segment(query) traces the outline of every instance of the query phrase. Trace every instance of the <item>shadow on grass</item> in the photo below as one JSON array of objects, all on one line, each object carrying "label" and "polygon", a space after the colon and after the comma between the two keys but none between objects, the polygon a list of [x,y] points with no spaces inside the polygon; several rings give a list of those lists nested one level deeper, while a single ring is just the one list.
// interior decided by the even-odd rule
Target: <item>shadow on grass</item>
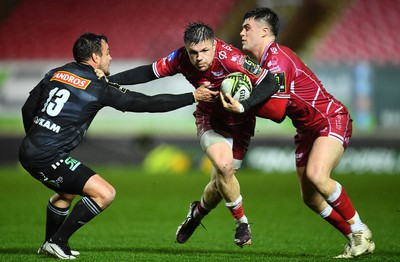
[{"label": "shadow on grass", "polygon": [[[208,249],[192,248],[188,249],[174,248],[163,248],[141,247],[95,247],[91,248],[83,248],[78,250],[84,254],[85,252],[96,253],[123,253],[142,254],[182,256],[205,257],[209,258],[213,256],[227,257],[240,257],[240,255],[247,255],[248,257],[277,259],[280,261],[296,259],[307,261],[322,261],[331,259],[323,255],[318,255],[311,253],[307,254],[302,252],[289,252],[285,251],[279,252],[273,251],[269,252],[261,251],[256,251],[249,249],[227,250]],[[35,255],[39,257],[36,253],[37,250],[32,248],[0,248],[0,261],[2,256]],[[400,256],[400,251],[388,251],[375,253],[371,256],[362,256],[357,259],[370,258],[375,261],[380,258],[386,261],[394,261],[391,259],[396,258],[395,262]]]},{"label": "shadow on grass", "polygon": [[[315,257],[315,255],[294,253],[290,254],[282,252],[263,252],[241,249],[236,250],[238,251],[228,250],[214,250],[190,248],[191,249],[167,248],[136,247],[95,247],[91,248],[87,248],[79,249],[81,253],[87,252],[104,253],[116,253],[114,252],[141,254],[139,253],[150,254],[158,254],[163,255],[167,254],[171,255],[190,256],[192,255],[201,256],[220,255],[227,256],[243,255],[245,254],[249,255],[262,256],[276,257],[285,258],[300,258]],[[36,249],[28,248],[0,248],[0,254],[5,255],[36,255]]]}]

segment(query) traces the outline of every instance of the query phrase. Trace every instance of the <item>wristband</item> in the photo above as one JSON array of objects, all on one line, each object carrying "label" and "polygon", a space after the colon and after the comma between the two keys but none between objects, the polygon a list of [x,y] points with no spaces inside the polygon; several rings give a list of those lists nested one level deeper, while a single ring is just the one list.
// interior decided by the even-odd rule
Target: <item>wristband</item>
[{"label": "wristband", "polygon": [[198,102],[195,95],[195,92],[192,92],[195,104],[196,103]]},{"label": "wristband", "polygon": [[244,113],[245,111],[245,110],[242,104],[240,103],[239,102],[240,106],[240,113]]}]

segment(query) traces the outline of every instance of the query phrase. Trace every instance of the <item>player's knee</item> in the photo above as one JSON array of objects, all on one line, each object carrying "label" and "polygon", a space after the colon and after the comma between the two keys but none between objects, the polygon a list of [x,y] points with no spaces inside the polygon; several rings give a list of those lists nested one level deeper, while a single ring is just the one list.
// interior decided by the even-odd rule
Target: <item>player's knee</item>
[{"label": "player's knee", "polygon": [[321,183],[323,183],[324,179],[325,179],[323,174],[321,171],[321,170],[314,168],[308,168],[306,171],[306,176],[309,181],[314,185],[314,187],[318,188]]},{"label": "player's knee", "polygon": [[110,187],[109,187],[107,191],[105,193],[105,199],[108,204],[108,205],[112,203],[114,200],[116,196],[116,191],[112,186]]},{"label": "player's knee", "polygon": [[219,172],[218,173],[223,175],[224,176],[232,176],[234,173],[232,160],[231,159],[229,160],[222,160],[218,162],[217,167],[216,167]]},{"label": "player's knee", "polygon": [[104,209],[108,207],[114,200],[116,195],[116,190],[111,186],[109,186],[104,189],[103,188],[97,197],[95,197],[96,201],[102,209]]}]

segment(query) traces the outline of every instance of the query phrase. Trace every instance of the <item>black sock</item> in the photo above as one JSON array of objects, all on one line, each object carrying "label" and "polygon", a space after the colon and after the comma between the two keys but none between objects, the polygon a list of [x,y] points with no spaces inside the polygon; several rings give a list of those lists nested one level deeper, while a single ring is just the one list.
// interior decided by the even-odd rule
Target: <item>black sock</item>
[{"label": "black sock", "polygon": [[97,204],[96,202],[89,197],[84,197],[78,201],[72,210],[70,214],[59,229],[51,239],[56,242],[60,242],[64,243],[69,241],[68,240],[77,230],[88,222],[101,212],[102,210]]},{"label": "black sock", "polygon": [[46,215],[46,223],[45,242],[49,240],[57,231],[59,228],[63,223],[69,212],[69,207],[65,208],[60,208],[55,206],[49,201],[47,206]]}]

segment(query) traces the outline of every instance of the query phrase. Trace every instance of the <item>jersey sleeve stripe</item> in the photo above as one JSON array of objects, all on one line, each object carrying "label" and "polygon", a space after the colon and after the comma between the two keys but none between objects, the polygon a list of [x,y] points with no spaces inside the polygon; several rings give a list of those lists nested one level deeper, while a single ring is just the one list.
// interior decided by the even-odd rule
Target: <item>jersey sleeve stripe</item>
[{"label": "jersey sleeve stripe", "polygon": [[288,99],[290,98],[290,94],[283,94],[277,93],[271,96],[274,98],[284,99]]},{"label": "jersey sleeve stripe", "polygon": [[260,77],[258,79],[255,84],[257,86],[265,77],[267,75],[269,71],[267,70],[263,70]]},{"label": "jersey sleeve stripe", "polygon": [[153,71],[157,78],[160,78],[160,75],[157,69],[157,62],[154,62],[152,65],[152,67]]}]

